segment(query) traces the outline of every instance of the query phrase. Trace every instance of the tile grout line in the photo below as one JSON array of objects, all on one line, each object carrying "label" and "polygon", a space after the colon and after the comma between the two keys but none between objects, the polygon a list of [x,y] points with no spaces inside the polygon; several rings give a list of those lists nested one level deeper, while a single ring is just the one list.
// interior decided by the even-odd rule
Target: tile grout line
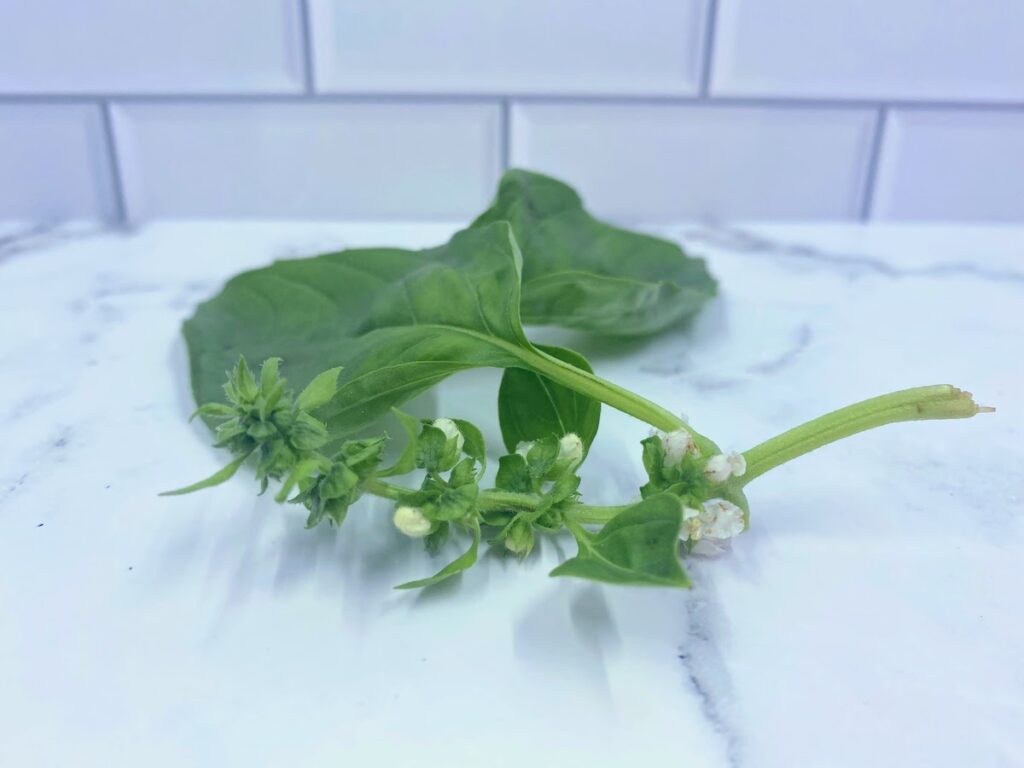
[{"label": "tile grout line", "polygon": [[113,124],[112,107],[109,100],[104,100],[98,103],[100,111],[102,128],[108,161],[108,168],[113,189],[115,207],[114,211],[116,224],[123,227],[128,225],[127,208],[121,166]]},{"label": "tile grout line", "polygon": [[870,147],[867,167],[859,214],[859,221],[866,222],[871,219],[878,173],[888,116],[889,107],[882,105],[878,109]]},{"label": "tile grout line", "polygon": [[703,36],[701,58],[701,66],[699,86],[699,96],[705,99],[709,98],[713,55],[717,26],[718,0],[708,0],[706,12],[707,16]]},{"label": "tile grout line", "polygon": [[299,0],[300,44],[302,54],[303,76],[303,86],[305,94],[312,94],[316,93],[311,20],[311,14],[308,0]]},{"label": "tile grout line", "polygon": [[306,92],[297,91],[257,93],[96,93],[0,94],[0,104],[65,103],[94,103],[101,101],[201,104],[215,103],[390,103],[477,104],[508,100],[530,103],[552,103],[572,106],[589,104],[614,106],[681,105],[755,107],[787,109],[858,109],[875,111],[882,107],[910,110],[937,110],[975,112],[1007,111],[1014,112],[1024,111],[1024,101],[1001,102],[939,101],[885,99],[818,98],[781,96],[728,96],[626,95],[498,93],[458,93],[452,92],[420,93],[378,92],[354,93]]},{"label": "tile grout line", "polygon": [[509,169],[511,158],[511,119],[510,115],[511,109],[510,100],[506,98],[501,101],[500,110],[499,148],[500,156],[500,165],[503,172]]}]

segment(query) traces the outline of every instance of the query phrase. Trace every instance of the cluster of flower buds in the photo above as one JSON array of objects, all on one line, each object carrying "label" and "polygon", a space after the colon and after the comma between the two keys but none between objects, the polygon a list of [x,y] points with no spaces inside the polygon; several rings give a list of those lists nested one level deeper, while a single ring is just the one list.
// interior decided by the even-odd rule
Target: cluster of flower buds
[{"label": "cluster of flower buds", "polygon": [[669,492],[679,496],[684,505],[683,514],[684,525],[680,537],[691,552],[698,554],[716,554],[721,551],[723,543],[745,530],[744,511],[733,502],[713,495],[715,486],[719,486],[733,477],[742,477],[746,471],[746,461],[741,453],[715,453],[705,460],[691,433],[683,427],[668,433],[658,433],[645,441],[645,463],[651,480],[643,490],[646,495],[663,492]]},{"label": "cluster of flower buds", "polygon": [[[558,440],[557,449],[557,456],[546,474],[546,479],[555,479],[564,474],[574,472],[583,461],[585,452],[582,439],[575,433],[568,433]],[[525,441],[519,443],[516,448],[516,453],[528,460],[530,451],[536,446],[538,441]]]},{"label": "cluster of flower buds", "polygon": [[[478,484],[482,463],[482,455],[470,455],[463,459],[463,453],[474,454],[459,422],[453,419],[439,418],[424,424],[418,437],[409,436],[417,442],[417,465],[428,473],[419,492],[409,496],[410,500],[398,505],[393,516],[393,524],[404,535],[414,538],[432,537],[427,544],[439,544],[447,534],[451,522],[464,521],[475,514],[475,504],[479,489]],[[447,481],[440,476],[442,472],[449,472]],[[461,422],[468,430],[472,427]]]}]

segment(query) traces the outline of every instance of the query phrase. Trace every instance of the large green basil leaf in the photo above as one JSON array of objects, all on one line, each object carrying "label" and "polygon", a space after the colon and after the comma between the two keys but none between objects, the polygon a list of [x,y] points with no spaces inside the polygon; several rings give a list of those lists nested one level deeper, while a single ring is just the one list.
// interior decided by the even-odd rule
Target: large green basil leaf
[{"label": "large green basil leaf", "polygon": [[[509,368],[503,374],[498,397],[498,412],[503,441],[509,452],[514,451],[519,442],[532,441],[548,437],[560,437],[571,432],[579,435],[587,451],[598,431],[601,407],[600,402],[531,371],[518,368]],[[571,350],[559,347],[538,345],[539,349],[579,369],[592,373],[592,368],[583,356]]]},{"label": "large green basil leaf", "polygon": [[618,514],[595,535],[577,526],[572,526],[579,546],[579,554],[550,571],[552,576],[571,576],[615,584],[678,587],[687,588],[691,584],[679,561],[679,536],[682,524],[682,507],[679,499],[669,494],[660,494],[646,499]]},{"label": "large green basil leaf", "polygon": [[526,324],[557,325],[615,336],[643,335],[660,331],[695,313],[716,291],[716,283],[707,271],[703,260],[688,256],[678,245],[661,239],[621,229],[595,219],[583,207],[581,199],[571,187],[555,179],[515,168],[503,174],[495,203],[476,220],[472,226],[485,226],[496,221],[509,221],[523,254],[522,317]]},{"label": "large green basil leaf", "polygon": [[283,358],[292,383],[303,386],[326,368],[341,367],[335,395],[316,413],[337,435],[353,432],[370,424],[396,406],[460,370],[483,366],[532,368],[537,364],[569,367],[534,348],[524,335],[519,316],[521,256],[507,222],[459,232],[444,246],[417,252],[382,249],[349,251],[280,263],[233,278],[219,296],[201,305],[184,327],[191,359],[194,394],[200,403],[218,400],[223,372],[243,353],[248,359]]}]

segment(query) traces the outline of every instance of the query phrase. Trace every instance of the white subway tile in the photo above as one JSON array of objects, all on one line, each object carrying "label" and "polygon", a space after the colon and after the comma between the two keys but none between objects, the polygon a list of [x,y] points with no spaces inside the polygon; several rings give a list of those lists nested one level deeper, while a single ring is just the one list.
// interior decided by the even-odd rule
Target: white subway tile
[{"label": "white subway tile", "polygon": [[858,216],[874,120],[873,114],[867,110],[656,105],[574,105],[529,103],[516,105],[513,112],[512,159],[515,165],[553,174],[577,186],[596,212],[622,219],[671,220],[681,218],[768,218],[846,219]]},{"label": "white subway tile", "polygon": [[160,217],[346,218],[464,218],[478,212],[492,196],[499,172],[499,111],[497,105],[416,103],[406,104],[269,102],[209,103],[119,103],[114,114],[129,215],[132,220]]},{"label": "white subway tile", "polygon": [[0,3],[0,92],[13,93],[243,92],[300,91],[302,79],[298,0],[52,0],[25,0]]},{"label": "white subway tile", "polygon": [[1024,3],[1019,0],[905,0],[897,2],[854,0],[719,0],[711,92],[720,95],[794,96],[860,98],[1017,100],[1024,96]]},{"label": "white subway tile", "polygon": [[1024,112],[912,110],[893,110],[888,119],[878,173],[873,209],[874,217],[884,219],[1024,222]]},{"label": "white subway tile", "polygon": [[0,219],[52,220],[73,219],[112,219],[116,214],[114,189],[99,107],[94,104],[0,104]]},{"label": "white subway tile", "polygon": [[443,0],[412,2],[406,0],[310,0],[317,86],[321,90],[356,92],[401,92],[686,94],[697,92],[706,0]]}]

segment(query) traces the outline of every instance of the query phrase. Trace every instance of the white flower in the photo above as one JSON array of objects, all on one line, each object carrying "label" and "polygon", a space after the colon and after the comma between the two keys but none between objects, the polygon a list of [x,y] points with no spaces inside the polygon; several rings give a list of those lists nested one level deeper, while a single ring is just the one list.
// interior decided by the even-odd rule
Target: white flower
[{"label": "white flower", "polygon": [[516,453],[520,455],[525,459],[530,451],[535,445],[535,441],[520,441],[516,447]]},{"label": "white flower", "polygon": [[433,526],[430,520],[425,517],[419,508],[407,506],[398,506],[394,514],[393,521],[398,530],[407,536],[415,538],[422,538],[429,534]]},{"label": "white flower", "polygon": [[559,442],[559,451],[557,461],[558,467],[564,471],[573,471],[583,462],[584,448],[581,438],[575,433],[568,433],[561,438]]},{"label": "white flower", "polygon": [[[700,510],[687,506],[683,510],[684,527],[679,538],[692,542],[695,546],[691,551],[700,554],[718,554],[711,551],[726,541],[744,530],[743,511],[733,503],[719,498],[715,498],[704,502]],[[697,548],[697,543],[708,541],[708,545]]]},{"label": "white flower", "polygon": [[688,540],[697,541],[701,538],[700,511],[691,507],[684,507],[682,516],[684,523],[680,536],[683,541]]},{"label": "white flower", "polygon": [[678,466],[687,453],[698,457],[699,451],[691,434],[685,429],[680,428],[671,432],[660,435],[664,452],[664,458],[663,462],[666,467]]},{"label": "white flower", "polygon": [[746,470],[746,461],[742,454],[735,452],[727,454],[717,454],[708,459],[704,471],[705,476],[713,483],[722,483],[731,476],[742,476]]},{"label": "white flower", "polygon": [[456,423],[452,419],[444,418],[439,418],[432,421],[432,426],[442,431],[445,435],[449,446],[451,446],[453,439],[455,447],[453,452],[457,455],[461,454],[464,443],[464,438]]},{"label": "white flower", "polygon": [[746,460],[743,454],[738,452],[733,451],[726,455],[732,471],[732,475],[736,477],[740,477],[744,475],[747,467]]},{"label": "white flower", "polygon": [[703,510],[700,517],[703,537],[718,539],[728,539],[742,532],[744,528],[743,511],[736,505],[726,500],[718,498],[708,499],[703,504]]}]

